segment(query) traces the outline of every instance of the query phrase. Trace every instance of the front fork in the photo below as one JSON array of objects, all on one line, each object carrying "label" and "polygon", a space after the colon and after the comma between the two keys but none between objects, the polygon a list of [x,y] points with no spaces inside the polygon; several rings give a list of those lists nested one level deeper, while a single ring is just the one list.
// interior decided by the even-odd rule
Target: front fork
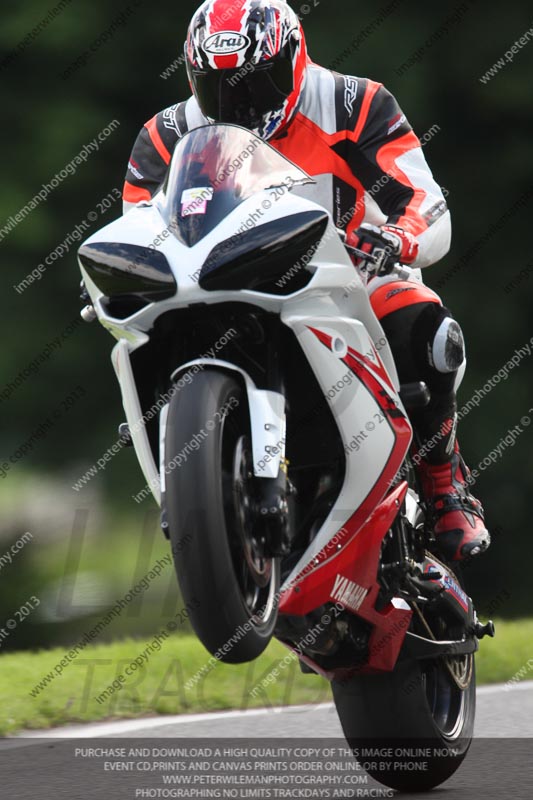
[{"label": "front fork", "polygon": [[[196,359],[178,367],[171,376],[172,383],[177,383],[183,374],[193,367],[218,369],[240,375],[246,390],[250,415],[253,459],[253,497],[255,514],[254,537],[263,541],[265,555],[272,557],[284,556],[290,552],[293,532],[289,510],[289,497],[295,491],[288,477],[288,462],[285,456],[286,429],[285,394],[283,382],[277,361],[278,343],[278,332],[275,327],[266,332],[270,345],[264,382],[266,388],[258,388],[246,371],[231,362],[213,358]],[[164,498],[165,488],[165,457],[164,450],[167,407],[160,414],[160,477],[162,501],[161,527],[168,538],[168,526],[166,518]]]},{"label": "front fork", "polygon": [[266,479],[258,483],[258,487],[256,507],[257,511],[257,523],[265,544],[265,555],[272,557],[281,557],[290,554],[293,534],[289,510],[289,496],[294,490],[288,478],[288,461],[283,458],[278,476],[272,479]]},{"label": "front fork", "polygon": [[[289,554],[294,533],[291,518],[289,506],[289,496],[295,493],[295,488],[290,482],[288,474],[289,462],[285,456],[286,441],[284,441],[284,454],[280,461],[277,477],[256,481],[257,491],[257,499],[256,504],[258,525],[263,535],[265,546],[266,555],[273,557],[282,557]],[[280,345],[280,331],[278,325],[271,325],[267,333],[269,344],[268,352],[266,381],[268,390],[286,397],[282,372],[279,365],[278,354],[282,351]]]}]

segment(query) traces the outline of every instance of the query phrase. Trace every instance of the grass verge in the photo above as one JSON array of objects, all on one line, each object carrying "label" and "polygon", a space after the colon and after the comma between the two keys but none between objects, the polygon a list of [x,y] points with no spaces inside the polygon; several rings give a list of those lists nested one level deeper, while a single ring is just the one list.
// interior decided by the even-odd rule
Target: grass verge
[{"label": "grass verge", "polygon": [[[55,649],[35,653],[21,652],[0,656],[0,735],[5,736],[24,729],[42,729],[66,724],[158,714],[196,713],[226,709],[242,709],[275,705],[314,704],[330,700],[329,683],[316,675],[302,675],[297,663],[282,645],[274,641],[262,656],[252,663],[238,666],[218,664],[189,690],[185,684],[207,663],[209,656],[194,636],[182,635],[163,640],[160,650],[151,652],[141,668],[126,677],[125,670],[154,641],[131,639],[89,647],[59,674],[33,696],[31,692],[65,655],[65,650]],[[497,639],[482,641],[477,658],[478,683],[488,683],[533,677],[533,668],[527,667],[532,655],[530,643],[533,639],[533,621],[497,621]],[[114,681],[120,688],[99,702],[98,698]]]}]

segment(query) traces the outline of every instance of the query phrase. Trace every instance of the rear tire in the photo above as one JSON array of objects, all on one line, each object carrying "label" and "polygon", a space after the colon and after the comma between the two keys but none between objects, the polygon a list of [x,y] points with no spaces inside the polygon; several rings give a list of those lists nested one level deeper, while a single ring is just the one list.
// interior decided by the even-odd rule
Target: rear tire
[{"label": "rear tire", "polygon": [[[344,733],[351,748],[358,748],[360,763],[367,763],[366,771],[379,782],[396,790],[415,792],[429,790],[447,780],[458,769],[466,755],[472,740],[475,714],[475,678],[474,655],[465,658],[464,667],[470,675],[468,687],[462,690],[455,684],[442,660],[430,661],[399,661],[393,673],[357,676],[346,682],[332,682],[334,700]],[[362,748],[373,748],[379,751],[392,750],[392,756],[376,757],[363,757]],[[372,762],[388,762],[389,766],[372,768]]]},{"label": "rear tire", "polygon": [[[232,374],[207,369],[195,376],[193,382],[172,396],[168,413],[165,446],[166,489],[165,500],[173,555],[179,586],[195,632],[208,651],[220,661],[239,663],[254,659],[266,648],[272,636],[277,617],[280,570],[279,560],[262,556],[262,543],[254,538],[254,503],[249,414],[245,390]],[[176,467],[179,455],[192,441],[197,443],[184,462]]]}]

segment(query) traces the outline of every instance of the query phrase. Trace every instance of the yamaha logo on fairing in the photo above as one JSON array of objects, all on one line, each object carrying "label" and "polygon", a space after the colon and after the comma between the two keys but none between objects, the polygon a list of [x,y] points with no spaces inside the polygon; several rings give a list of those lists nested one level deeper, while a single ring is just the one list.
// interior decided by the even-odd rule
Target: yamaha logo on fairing
[{"label": "yamaha logo on fairing", "polygon": [[210,35],[202,45],[204,51],[210,54],[219,56],[235,54],[249,47],[251,42],[248,36],[235,32],[228,31]]},{"label": "yamaha logo on fairing", "polygon": [[331,591],[330,597],[355,612],[359,610],[369,591],[369,590],[341,575],[337,574],[334,585]]}]

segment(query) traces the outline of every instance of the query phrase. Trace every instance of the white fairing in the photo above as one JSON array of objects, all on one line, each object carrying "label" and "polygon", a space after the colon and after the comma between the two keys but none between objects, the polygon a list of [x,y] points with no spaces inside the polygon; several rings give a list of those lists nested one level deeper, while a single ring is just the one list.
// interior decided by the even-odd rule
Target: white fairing
[{"label": "white fairing", "polygon": [[[283,321],[293,329],[329,403],[340,433],[345,450],[346,466],[344,485],[332,511],[308,549],[286,580],[286,586],[290,584],[310,561],[317,555],[338,532],[370,493],[379,478],[395,444],[395,435],[386,423],[377,400],[355,376],[342,360],[349,348],[367,357],[379,368],[379,357],[375,353],[372,340],[362,322],[347,318],[304,317],[283,314]],[[374,376],[394,403],[405,413],[398,394],[375,372]],[[332,338],[332,349],[327,349],[310,329],[317,329]]]},{"label": "white fairing", "polygon": [[159,473],[149,443],[144,424],[143,417],[130,360],[130,344],[126,338],[119,340],[112,352],[112,361],[121,389],[123,405],[131,436],[142,471],[157,503],[161,503],[161,491],[159,483]]},{"label": "white fairing", "polygon": [[[231,291],[205,291],[199,285],[198,276],[207,257],[216,245],[236,234],[242,224],[261,208],[260,225],[298,213],[323,210],[316,203],[287,191],[274,199],[270,190],[264,190],[245,200],[194,246],[188,247],[168,232],[156,201],[139,204],[124,216],[92,235],[84,244],[111,242],[155,247],[166,256],[179,288],[173,297],[148,305],[126,319],[112,318],[106,309],[105,298],[80,264],[85,282],[100,321],[119,342],[113,350],[113,361],[121,389],[124,408],[141,468],[157,502],[161,503],[161,490],[164,486],[163,457],[158,468],[149,443],[130,360],[131,354],[148,341],[155,320],[168,311],[188,308],[192,304],[248,303],[279,315],[285,325],[293,331],[329,403],[345,447],[346,457],[345,481],[337,502],[297,568],[310,561],[338,531],[368,494],[385,466],[393,446],[393,434],[389,426],[378,424],[379,404],[358,379],[332,394],[332,387],[343,381],[349,370],[342,360],[350,349],[367,358],[370,370],[376,367],[374,377],[400,409],[398,381],[391,351],[369,301],[367,291],[346,252],[331,218],[320,245],[306,268],[313,276],[306,287],[285,296],[247,290]],[[250,409],[254,470],[256,477],[273,478],[277,476],[285,453],[285,411],[283,395],[258,389],[247,373],[214,352],[212,357],[175,365],[172,381],[195,363],[238,372],[244,380]],[[332,338],[331,350],[318,339],[312,328]],[[160,419],[160,450],[164,449],[165,416]],[[382,377],[383,366],[391,379],[394,389]]]}]

